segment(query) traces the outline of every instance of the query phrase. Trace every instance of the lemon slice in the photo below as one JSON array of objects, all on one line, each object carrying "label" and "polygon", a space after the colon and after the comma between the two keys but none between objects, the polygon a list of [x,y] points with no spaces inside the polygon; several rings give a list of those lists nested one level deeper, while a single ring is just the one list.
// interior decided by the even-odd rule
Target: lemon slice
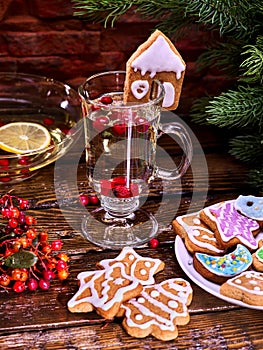
[{"label": "lemon slice", "polygon": [[50,144],[51,138],[49,132],[45,127],[41,125],[36,123],[26,122],[13,122],[0,127],[0,148],[5,151],[12,153],[21,154],[39,151],[45,148]]}]

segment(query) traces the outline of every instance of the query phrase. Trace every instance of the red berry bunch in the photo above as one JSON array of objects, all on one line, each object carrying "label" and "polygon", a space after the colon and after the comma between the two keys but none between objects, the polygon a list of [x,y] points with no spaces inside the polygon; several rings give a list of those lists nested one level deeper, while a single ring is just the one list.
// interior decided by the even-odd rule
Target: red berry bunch
[{"label": "red berry bunch", "polygon": [[9,194],[5,194],[0,199],[0,205],[2,217],[0,221],[0,287],[17,292],[22,292],[26,289],[33,291],[37,289],[45,290],[49,289],[51,280],[57,278],[64,281],[69,275],[68,266],[69,257],[64,252],[59,252],[63,245],[62,240],[55,240],[50,243],[48,240],[48,233],[43,231],[38,231],[35,226],[37,222],[35,217],[26,214],[26,211],[29,207],[29,201]]}]

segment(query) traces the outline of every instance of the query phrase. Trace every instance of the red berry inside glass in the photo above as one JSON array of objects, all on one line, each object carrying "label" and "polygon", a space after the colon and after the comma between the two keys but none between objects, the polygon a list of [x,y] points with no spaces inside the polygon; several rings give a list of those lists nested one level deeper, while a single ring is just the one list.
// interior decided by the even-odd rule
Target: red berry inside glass
[{"label": "red berry inside glass", "polygon": [[135,120],[136,128],[138,132],[143,133],[147,132],[147,129],[148,131],[150,125],[146,118],[142,117],[136,117]]},{"label": "red berry inside glass", "polygon": [[101,115],[102,116],[98,116],[93,122],[93,125],[94,129],[95,129],[100,132],[104,130],[104,129],[108,127],[109,123],[109,118],[107,116]]},{"label": "red berry inside glass", "polygon": [[113,132],[116,134],[114,135],[121,136],[125,135],[127,128],[127,124],[123,122],[121,123],[114,124],[113,128]]},{"label": "red berry inside glass", "polygon": [[101,96],[100,102],[107,105],[112,103],[113,101],[112,97],[110,96],[103,96],[102,98]]}]

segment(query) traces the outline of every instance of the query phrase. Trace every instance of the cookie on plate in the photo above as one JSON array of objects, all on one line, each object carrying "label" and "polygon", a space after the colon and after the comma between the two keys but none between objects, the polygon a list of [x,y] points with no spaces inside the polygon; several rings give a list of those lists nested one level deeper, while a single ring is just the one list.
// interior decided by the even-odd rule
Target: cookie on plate
[{"label": "cookie on plate", "polygon": [[153,276],[158,272],[163,270],[165,265],[164,262],[159,259],[155,259],[147,257],[142,257],[130,247],[124,247],[121,252],[116,258],[112,259],[106,259],[99,262],[97,266],[101,268],[107,268],[111,267],[120,262],[124,264],[126,274],[131,276],[139,281],[143,285],[147,285],[156,283]]},{"label": "cookie on plate", "polygon": [[228,280],[220,286],[220,293],[225,296],[238,300],[250,305],[263,306],[263,274],[259,272],[253,271],[247,271],[240,274],[240,275]]},{"label": "cookie on plate", "polygon": [[215,232],[216,238],[219,244],[223,248],[229,248],[234,246],[239,243],[245,245],[248,249],[253,250],[257,249],[258,243],[255,238],[259,231],[259,226],[258,222],[243,215],[238,212],[235,208],[235,201],[233,200],[219,203],[205,208],[200,212],[200,218],[209,226],[211,230]]},{"label": "cookie on plate", "polygon": [[249,250],[245,246],[238,244],[235,250],[223,256],[215,256],[199,253],[194,253],[193,263],[195,270],[208,280],[219,284],[224,283],[228,279],[233,277],[249,269],[252,264],[252,256]]},{"label": "cookie on plate", "polygon": [[148,102],[159,94],[157,90],[156,96],[152,96],[154,90],[154,80],[158,80],[162,82],[165,90],[165,95],[162,103],[162,107],[172,110],[176,109],[178,105],[185,73],[186,66],[181,56],[171,41],[161,32],[161,31],[157,30],[148,38],[148,40],[140,45],[127,62],[126,69],[126,77],[124,91],[124,103],[130,102],[143,103]]},{"label": "cookie on plate", "polygon": [[251,195],[247,195],[245,196],[241,195],[236,199],[235,204],[235,209],[244,215],[259,222],[260,226],[263,227],[263,197],[256,197]]},{"label": "cookie on plate", "polygon": [[124,265],[122,262],[118,262],[113,266],[103,270],[81,272],[78,276],[80,283],[79,289],[75,294],[68,302],[68,309],[72,312],[89,312],[94,310],[103,317],[108,319],[113,318],[117,314],[122,303],[140,294],[143,287],[136,278],[126,274]]},{"label": "cookie on plate", "polygon": [[140,295],[130,300],[122,305],[119,315],[125,314],[122,324],[128,334],[137,338],[143,338],[151,334],[156,338],[165,341],[175,339],[178,335],[177,325],[184,325],[188,323],[190,318],[187,306],[191,303],[192,297],[192,289],[188,281],[178,278],[166,280],[162,282],[162,283],[144,287]]},{"label": "cookie on plate", "polygon": [[263,242],[261,239],[259,242],[259,249],[258,247],[257,251],[252,254],[253,262],[253,267],[258,271],[263,272]]},{"label": "cookie on plate", "polygon": [[175,231],[183,240],[188,251],[192,254],[198,252],[215,255],[223,254],[225,253],[225,249],[220,248],[215,236],[214,232],[210,230],[208,226],[200,220],[199,213],[191,213],[193,214],[188,214],[177,217],[172,223]]}]

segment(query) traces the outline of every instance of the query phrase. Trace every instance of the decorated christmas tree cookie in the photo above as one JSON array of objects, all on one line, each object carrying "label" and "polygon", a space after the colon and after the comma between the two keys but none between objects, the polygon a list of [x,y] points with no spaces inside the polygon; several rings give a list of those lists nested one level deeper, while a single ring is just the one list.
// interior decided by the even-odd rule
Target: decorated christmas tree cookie
[{"label": "decorated christmas tree cookie", "polygon": [[153,88],[153,84],[154,80],[158,80],[162,82],[165,90],[165,95],[162,103],[162,107],[168,109],[173,110],[177,108],[179,102],[186,65],[179,53],[171,41],[160,31],[156,30],[148,39],[147,41],[140,45],[127,62],[126,70],[127,74],[125,83],[124,96],[124,102],[147,102],[152,99],[151,95]]}]

